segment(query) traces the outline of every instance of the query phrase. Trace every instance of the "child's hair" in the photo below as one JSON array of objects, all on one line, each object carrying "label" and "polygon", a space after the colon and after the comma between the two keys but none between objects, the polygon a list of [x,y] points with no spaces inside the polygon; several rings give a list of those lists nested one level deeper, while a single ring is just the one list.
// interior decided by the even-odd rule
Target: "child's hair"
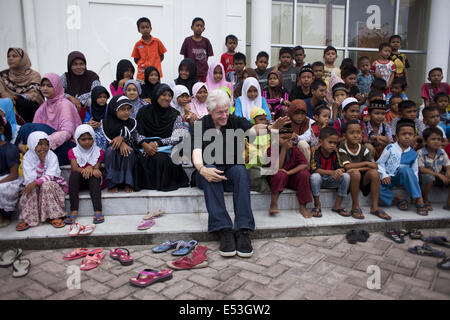
[{"label": "child's hair", "polygon": [[368,97],[369,102],[375,97],[383,97],[383,92],[381,90],[375,89],[373,89],[369,92]]},{"label": "child's hair", "polygon": [[139,28],[140,24],[144,22],[148,22],[150,25],[151,27],[151,22],[148,18],[144,17],[143,17],[137,20],[137,27],[139,31]]},{"label": "child's hair", "polygon": [[332,127],[327,126],[327,127],[322,128],[319,133],[319,139],[323,140],[326,139],[331,136],[339,136],[339,135],[336,129]]},{"label": "child's hair", "polygon": [[324,104],[320,104],[314,108],[314,116],[320,116],[320,114],[321,114],[323,110],[331,110]]},{"label": "child's hair", "polygon": [[344,58],[341,63],[340,68],[341,70],[345,68],[352,67],[354,66],[353,61],[351,58]]},{"label": "child's hair", "polygon": [[390,44],[385,42],[383,44],[382,42],[379,46],[379,52],[380,52],[386,47],[392,48]]},{"label": "child's hair", "polygon": [[375,78],[372,83],[371,88],[381,90],[381,91],[385,91],[386,90],[387,82],[382,78]]},{"label": "child's hair", "polygon": [[2,118],[4,117],[0,117],[0,127],[3,127],[4,131],[3,134],[7,142],[11,141],[12,137],[12,132],[11,125]]},{"label": "child's hair", "polygon": [[439,113],[439,108],[434,106],[429,106],[431,107],[427,107],[422,110],[422,114],[424,119],[427,115],[428,114],[432,112],[436,112],[435,111]]},{"label": "child's hair", "polygon": [[405,80],[402,78],[394,78],[393,83],[392,81],[392,86],[396,84],[400,84],[402,88],[402,90],[405,90],[406,86]]},{"label": "child's hair", "polygon": [[242,61],[243,59],[245,65],[246,63],[246,57],[243,53],[237,52],[238,53],[234,54],[233,59],[233,63],[235,63],[237,61]]},{"label": "child's hair", "polygon": [[361,65],[363,61],[368,60],[370,64],[370,58],[367,56],[361,56],[358,60],[358,66],[359,66]]},{"label": "child's hair", "polygon": [[320,61],[317,61],[313,63],[311,67],[313,68],[316,67],[324,67],[324,63]]},{"label": "child's hair", "polygon": [[316,90],[321,86],[325,86],[325,87],[327,86],[325,82],[323,80],[317,79],[319,80],[315,80],[311,85],[311,90]]},{"label": "child's hair", "polygon": [[391,104],[393,99],[398,98],[400,98],[402,101],[403,99],[400,95],[394,94],[396,95],[392,95],[389,100],[389,106]]},{"label": "child's hair", "polygon": [[443,71],[442,68],[438,67],[435,68],[431,69],[428,73],[428,77],[430,77],[431,73],[435,71],[440,71],[442,75]]},{"label": "child's hair", "polygon": [[448,94],[444,92],[440,92],[436,94],[433,99],[434,102],[437,103],[438,99],[443,97],[447,98],[448,101],[450,99]]},{"label": "child's hair", "polygon": [[348,129],[349,126],[352,125],[356,124],[356,125],[360,126],[360,123],[356,120],[350,120],[346,122],[345,122],[342,128],[342,132],[345,134]]},{"label": "child's hair", "polygon": [[400,102],[398,106],[399,113],[406,109],[413,107],[417,108],[416,107],[416,103],[410,100],[405,100],[401,102]]},{"label": "child's hair", "polygon": [[227,44],[228,40],[231,40],[229,39],[236,41],[237,44],[238,40],[238,39],[235,35],[231,34],[227,36],[226,35],[225,44]]},{"label": "child's hair", "polygon": [[258,60],[262,57],[264,57],[268,59],[269,59],[269,56],[267,52],[263,51],[262,51],[258,53],[256,59],[257,60]]},{"label": "child's hair", "polygon": [[357,68],[352,65],[350,66],[345,66],[343,70],[341,72],[341,78],[344,79],[351,75],[357,75],[358,73],[358,72]]},{"label": "child's hair", "polygon": [[279,57],[280,59],[282,55],[287,53],[288,54],[292,57],[293,57],[293,50],[291,48],[287,47],[284,47],[280,49],[279,53]]},{"label": "child's hair", "polygon": [[337,51],[335,47],[331,46],[327,46],[324,51],[324,56],[327,52],[331,51],[335,51],[336,55],[337,53]]},{"label": "child's hair", "polygon": [[396,134],[397,136],[399,132],[402,127],[411,127],[415,130],[416,129],[415,122],[413,120],[401,118],[398,122],[396,126]]},{"label": "child's hair", "polygon": [[422,135],[425,141],[426,140],[433,134],[436,134],[442,137],[443,139],[443,133],[439,128],[435,127],[430,127],[424,130]]},{"label": "child's hair", "polygon": [[200,21],[204,24],[202,25],[205,25],[205,21],[201,18],[199,17],[195,17],[192,22],[192,25],[190,26],[194,26],[196,22]]},{"label": "child's hair", "polygon": [[392,35],[389,39],[389,43],[393,42],[392,41],[392,40],[396,39],[400,39],[398,40],[402,41],[402,39],[400,35]]},{"label": "child's hair", "polygon": [[294,47],[292,50],[294,52],[300,50],[304,53],[305,53],[305,51],[303,47],[299,45],[299,46]]},{"label": "child's hair", "polygon": [[280,135],[283,134],[292,134],[293,132],[293,130],[290,124],[284,126],[279,129],[279,133]]}]

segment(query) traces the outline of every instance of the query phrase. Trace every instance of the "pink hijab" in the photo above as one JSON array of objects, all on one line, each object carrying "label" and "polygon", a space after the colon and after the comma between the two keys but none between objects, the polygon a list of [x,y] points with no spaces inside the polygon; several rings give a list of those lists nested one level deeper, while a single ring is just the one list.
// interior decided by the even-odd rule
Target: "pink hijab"
[{"label": "pink hijab", "polygon": [[73,136],[77,127],[82,124],[81,123],[80,117],[74,104],[64,97],[64,90],[61,78],[56,74],[50,73],[43,76],[41,82],[45,79],[49,80],[55,90],[55,94],[50,98],[49,98],[44,101],[36,112],[32,123],[42,123],[48,125],[57,131],[67,131]]},{"label": "pink hijab", "polygon": [[[214,90],[219,89],[223,87],[227,87],[232,91],[233,91],[233,87],[232,83],[228,82],[225,80],[226,76],[223,65],[220,63],[213,63],[209,68],[206,80],[206,84],[209,92],[213,91]],[[214,71],[217,66],[220,66],[222,72],[223,78],[218,82],[217,83],[214,79]]]},{"label": "pink hijab", "polygon": [[206,103],[202,103],[198,100],[196,96],[198,92],[201,88],[205,87],[208,92],[208,88],[205,83],[201,82],[197,82],[193,87],[192,91],[193,95],[193,98],[190,104],[191,110],[194,114],[196,114],[198,119],[199,119],[208,114],[208,111]]}]

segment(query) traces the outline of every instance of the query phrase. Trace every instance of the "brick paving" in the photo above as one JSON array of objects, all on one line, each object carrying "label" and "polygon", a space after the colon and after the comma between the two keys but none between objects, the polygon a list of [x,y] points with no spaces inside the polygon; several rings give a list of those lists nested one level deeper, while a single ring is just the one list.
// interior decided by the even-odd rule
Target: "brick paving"
[{"label": "brick paving", "polygon": [[[265,239],[253,240],[254,254],[250,259],[221,257],[218,252],[218,242],[200,243],[208,247],[208,268],[185,271],[175,271],[172,280],[142,289],[130,286],[127,281],[144,268],[164,269],[166,261],[176,260],[169,253],[153,254],[150,246],[128,246],[135,260],[132,266],[122,266],[107,255],[98,268],[87,272],[81,271],[80,289],[69,289],[67,285],[69,275],[68,266],[79,266],[81,260],[65,261],[61,257],[73,249],[38,251],[25,251],[22,257],[31,259],[32,267],[28,276],[17,279],[11,277],[12,268],[0,268],[0,299],[34,299],[61,300],[100,299],[165,300],[169,299],[184,300],[224,299],[231,300],[324,299],[351,300],[433,299],[450,300],[450,272],[438,269],[436,265],[441,259],[410,254],[407,249],[423,242],[406,238],[406,244],[396,244],[379,233],[373,233],[367,243],[348,244],[343,235]],[[371,291],[367,286],[368,278],[367,267],[377,265],[381,271],[381,289]],[[443,235],[450,239],[450,229],[423,229],[425,235]],[[438,249],[450,254],[450,249],[433,246]]]}]

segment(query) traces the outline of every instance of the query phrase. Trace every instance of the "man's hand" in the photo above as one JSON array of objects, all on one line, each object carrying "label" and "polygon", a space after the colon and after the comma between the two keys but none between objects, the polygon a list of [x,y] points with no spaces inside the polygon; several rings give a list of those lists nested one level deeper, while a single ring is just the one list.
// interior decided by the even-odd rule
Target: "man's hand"
[{"label": "man's hand", "polygon": [[382,179],[382,184],[386,185],[390,185],[391,183],[391,178],[389,177],[385,177],[387,178]]},{"label": "man's hand", "polygon": [[440,174],[438,174],[438,177],[442,180],[445,185],[448,185],[449,183],[449,179],[446,175]]},{"label": "man's hand", "polygon": [[333,172],[332,177],[336,180],[340,180],[343,176],[344,170],[342,169],[338,169],[334,171]]},{"label": "man's hand", "polygon": [[216,168],[212,168],[202,167],[199,172],[208,182],[218,182],[223,181],[228,179],[223,175],[225,173],[224,172],[219,170]]},{"label": "man's hand", "polygon": [[378,169],[377,163],[375,162],[367,162],[367,166],[372,169]]}]

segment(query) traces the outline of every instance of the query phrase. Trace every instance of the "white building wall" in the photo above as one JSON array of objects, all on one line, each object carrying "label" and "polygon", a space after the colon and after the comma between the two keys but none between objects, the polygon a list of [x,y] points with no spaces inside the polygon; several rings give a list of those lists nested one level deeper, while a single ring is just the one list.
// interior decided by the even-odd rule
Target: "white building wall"
[{"label": "white building wall", "polygon": [[157,1],[147,0],[28,0],[0,0],[0,56],[0,71],[7,68],[6,50],[10,47],[19,47],[33,50],[33,45],[27,47],[27,32],[30,28],[29,22],[25,29],[24,11],[27,16],[26,21],[30,21],[30,6],[33,10],[35,23],[35,54],[37,61],[33,61],[33,68],[42,74],[50,72],[61,74],[67,70],[67,54],[77,49],[86,55],[88,68],[98,73],[102,84],[109,89],[109,85],[115,78],[117,61],[128,58],[132,62],[131,53],[134,45],[141,37],[137,30],[136,21],[142,16],[148,17],[152,22],[152,35],[160,39],[168,50],[162,65],[164,75],[163,82],[169,82],[177,76],[178,64],[183,58],[179,53],[184,38],[193,34],[190,28],[193,17],[202,17],[206,23],[204,35],[211,41],[215,55],[209,59],[209,63],[219,61],[221,55],[225,50],[225,36],[231,33],[235,34],[239,40],[238,51],[245,52],[246,32],[246,0],[161,0]]}]

